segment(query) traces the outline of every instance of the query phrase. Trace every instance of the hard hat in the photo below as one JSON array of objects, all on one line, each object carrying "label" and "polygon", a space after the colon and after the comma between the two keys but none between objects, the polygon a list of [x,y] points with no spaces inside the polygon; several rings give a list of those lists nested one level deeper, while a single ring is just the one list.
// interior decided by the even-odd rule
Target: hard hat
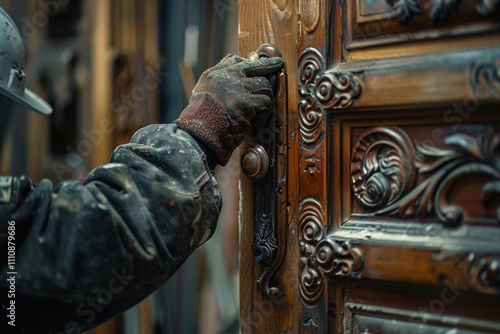
[{"label": "hard hat", "polygon": [[52,114],[52,108],[47,102],[30,90],[26,88],[26,78],[24,70],[25,62],[25,52],[23,43],[21,36],[17,27],[9,15],[0,7],[0,94],[21,105],[27,108],[42,114]]}]

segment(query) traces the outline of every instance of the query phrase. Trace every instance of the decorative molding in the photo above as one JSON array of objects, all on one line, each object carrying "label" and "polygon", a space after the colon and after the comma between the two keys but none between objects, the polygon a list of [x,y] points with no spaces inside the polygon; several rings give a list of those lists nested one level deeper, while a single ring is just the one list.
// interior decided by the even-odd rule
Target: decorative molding
[{"label": "decorative molding", "polygon": [[363,265],[363,257],[361,251],[350,242],[352,241],[339,241],[332,238],[327,238],[322,240],[317,244],[316,251],[316,260],[320,268],[327,274],[336,276],[353,277],[359,277],[359,272]]},{"label": "decorative molding", "polygon": [[353,277],[357,277],[363,264],[363,258],[359,249],[355,247],[348,241],[340,241],[336,240],[332,237],[325,237],[325,214],[321,204],[315,198],[307,198],[301,202],[300,206],[299,223],[299,241],[301,270],[300,283],[299,287],[301,296],[304,302],[308,304],[316,304],[321,297],[323,293],[327,275],[334,276]]},{"label": "decorative molding", "polygon": [[433,0],[431,3],[431,7],[428,13],[428,15],[432,23],[444,22],[448,19],[451,14],[457,10],[460,4],[460,0]]},{"label": "decorative molding", "polygon": [[321,128],[321,123],[323,116],[323,110],[317,110],[316,108],[317,100],[315,92],[315,87],[316,79],[324,70],[324,61],[322,56],[316,49],[308,49],[302,53],[299,62],[299,92],[302,99],[299,104],[300,110],[299,125],[302,136],[302,140],[307,144],[311,144],[316,142],[320,136]]},{"label": "decorative molding", "polygon": [[406,132],[398,128],[384,128],[378,127],[370,130],[362,136],[354,150],[351,162],[351,176],[353,193],[361,204],[366,208],[377,211],[398,202],[402,197],[408,193],[415,184],[416,174],[414,163],[415,149],[413,142]]},{"label": "decorative molding", "polygon": [[[455,134],[446,138],[445,142],[450,148],[444,149],[423,145],[415,145],[405,131],[399,128],[379,128],[372,128],[363,135],[354,149],[351,165],[351,186],[356,199],[367,210],[360,216],[387,215],[427,218],[433,213],[443,225],[457,226],[463,223],[464,213],[462,208],[450,202],[450,193],[454,184],[468,175],[479,174],[490,176],[492,180],[483,185],[482,204],[486,207],[491,200],[500,196],[500,131],[495,130],[488,134],[481,135],[475,138],[465,134]],[[491,219],[500,224],[500,212]],[[423,180],[415,186],[415,179]]]},{"label": "decorative molding", "polygon": [[479,100],[484,100],[493,98],[500,100],[500,64],[488,63],[483,63],[481,64],[473,64],[470,69],[469,84],[472,95]]},{"label": "decorative molding", "polygon": [[320,327],[315,319],[309,318],[310,319],[306,319],[303,323],[303,327],[306,328],[312,328],[314,330],[318,330]]},{"label": "decorative molding", "polygon": [[395,13],[399,19],[402,24],[407,23],[412,18],[414,14],[418,14],[422,13],[422,9],[419,0],[386,0],[392,7]]},{"label": "decorative molding", "polygon": [[321,204],[314,198],[309,198],[302,201],[300,205],[299,222],[299,240],[301,272],[299,289],[302,299],[309,304],[313,304],[317,302],[321,296],[324,289],[324,273],[318,266],[316,259],[316,246],[319,241],[323,239],[326,230],[324,209]]},{"label": "decorative molding", "polygon": [[498,293],[500,293],[500,257],[490,257],[481,259],[478,272],[477,273],[477,280],[480,285],[485,288],[490,289],[494,289]]},{"label": "decorative molding", "polygon": [[319,163],[323,162],[323,159],[319,158],[315,155],[312,155],[312,156],[305,158],[304,161],[307,161],[309,164],[307,168],[302,172],[307,173],[309,173],[310,176],[314,176],[315,173],[319,173],[322,172],[318,169],[316,164]]},{"label": "decorative molding", "polygon": [[500,10],[500,1],[498,0],[480,0],[478,6],[477,4],[476,9],[481,15],[486,16],[492,15],[499,12]]},{"label": "decorative molding", "polygon": [[301,55],[299,59],[299,93],[302,99],[299,104],[300,111],[299,118],[299,126],[303,143],[310,145],[316,143],[322,135],[322,120],[326,111],[337,109],[342,109],[349,108],[359,96],[361,92],[361,86],[359,77],[355,74],[351,72],[344,72],[326,71],[326,68],[323,56],[315,48],[307,48]]},{"label": "decorative molding", "polygon": [[[429,18],[431,23],[438,23],[447,21],[453,12],[457,11],[461,2],[460,0],[431,0],[426,13]],[[414,15],[423,14],[421,0],[385,0],[392,7],[394,15],[398,17],[401,24],[409,23]],[[489,16],[498,12],[500,8],[500,0],[478,0],[477,2],[476,9],[478,13],[484,16]]]},{"label": "decorative molding", "polygon": [[[377,333],[374,329],[384,329],[389,328],[393,331],[378,331],[378,333],[434,333],[494,333],[498,332],[498,323],[495,321],[479,321],[475,318],[463,317],[453,317],[443,316],[442,312],[432,312],[436,309],[433,303],[439,302],[448,307],[448,303],[453,303],[459,299],[452,298],[448,299],[447,295],[453,293],[456,297],[461,296],[462,291],[451,282],[449,286],[441,291],[442,295],[431,301],[428,308],[410,308],[400,307],[393,305],[386,307],[362,300],[349,301],[344,303],[343,316],[343,322],[344,328],[352,328],[357,330],[353,333]],[[465,288],[463,285],[458,287]],[[470,303],[471,306],[476,304]]]},{"label": "decorative molding", "polygon": [[475,290],[485,294],[500,294],[500,256],[496,255],[470,253],[470,254],[462,259],[456,266],[461,271],[461,275],[466,279],[466,284]]}]

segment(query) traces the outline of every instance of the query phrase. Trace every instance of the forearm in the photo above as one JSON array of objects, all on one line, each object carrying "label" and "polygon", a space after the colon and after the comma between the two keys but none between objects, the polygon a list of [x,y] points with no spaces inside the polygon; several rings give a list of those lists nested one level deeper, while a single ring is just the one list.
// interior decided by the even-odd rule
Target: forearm
[{"label": "forearm", "polygon": [[[18,227],[18,235],[23,238],[18,247],[17,273],[17,289],[25,295],[40,298],[58,299],[71,309],[83,311],[87,298],[93,298],[99,291],[109,289],[110,280],[116,279],[116,272],[134,278],[95,319],[84,317],[79,320],[97,322],[123,311],[146,296],[168,279],[194,250],[211,236],[215,227],[221,203],[219,191],[201,151],[194,140],[186,133],[172,125],[159,125],[140,130],[133,138],[130,144],[117,148],[110,158],[111,163],[96,169],[90,173],[83,183],[67,181],[53,189],[47,180],[34,187],[30,183],[16,189],[17,197],[8,205],[0,205],[2,233],[6,233],[6,220],[15,220]],[[3,267],[0,276],[0,285],[5,285],[5,271]]]}]

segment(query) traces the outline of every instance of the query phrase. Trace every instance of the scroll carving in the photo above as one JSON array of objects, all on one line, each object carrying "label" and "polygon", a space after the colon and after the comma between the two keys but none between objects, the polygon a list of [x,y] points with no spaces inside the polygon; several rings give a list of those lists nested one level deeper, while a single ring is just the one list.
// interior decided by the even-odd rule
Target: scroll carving
[{"label": "scroll carving", "polygon": [[438,22],[442,22],[446,21],[451,14],[452,13],[457,10],[461,0],[433,0],[428,15],[432,23]]},{"label": "scroll carving", "polygon": [[500,258],[492,259],[488,259],[484,258],[480,263],[480,267],[477,278],[479,283],[484,287],[494,289],[500,292]]},{"label": "scroll carving", "polygon": [[405,23],[409,21],[414,14],[420,14],[422,11],[421,6],[418,0],[386,0],[392,7],[395,13],[399,19],[401,23]]},{"label": "scroll carving", "polygon": [[325,232],[325,217],[323,209],[320,203],[314,199],[310,198],[305,200],[301,203],[301,209],[299,219],[299,232],[300,262],[301,264],[300,291],[303,300],[309,303],[316,303],[319,299],[323,290],[324,272],[318,266],[315,258],[316,246],[319,241],[323,239]]},{"label": "scroll carving", "polygon": [[326,279],[328,275],[350,277],[356,277],[361,269],[363,264],[363,258],[359,249],[355,247],[348,241],[338,241],[333,238],[325,237],[325,231],[326,227],[324,210],[319,202],[312,198],[307,198],[301,204],[301,209],[299,218],[300,258],[301,267],[300,288],[301,297],[307,304],[315,304],[320,298],[323,292]]},{"label": "scroll carving", "polygon": [[[500,198],[500,132],[496,130],[475,138],[465,134],[450,135],[445,141],[449,148],[444,149],[423,145],[415,145],[407,134],[401,128],[374,128],[365,133],[355,147],[351,164],[351,185],[356,198],[367,211],[361,216],[378,215],[414,216],[426,219],[433,212],[442,224],[455,226],[463,223],[464,215],[463,208],[450,202],[450,193],[453,185],[468,175],[487,175],[490,180],[483,185],[481,200],[484,207]],[[496,217],[492,218],[496,223],[500,223],[500,208]],[[416,178],[422,181],[415,185]]]},{"label": "scroll carving", "polygon": [[414,185],[416,176],[413,158],[415,154],[415,148],[407,133],[398,128],[376,128],[367,132],[360,140],[355,148],[351,164],[351,174],[354,194],[364,206],[373,210],[379,210],[398,202]]},{"label": "scroll carving", "polygon": [[470,81],[470,88],[473,95],[476,99],[483,100],[493,98],[500,99],[500,67],[498,64],[488,63],[484,64],[475,64],[471,66],[469,83]]},{"label": "scroll carving", "polygon": [[299,91],[301,98],[299,124],[303,142],[308,145],[316,143],[322,134],[321,128],[321,124],[325,111],[336,109],[340,109],[349,108],[359,96],[361,92],[361,86],[359,78],[356,74],[349,72],[343,72],[325,71],[325,63],[322,55],[316,50],[312,48],[307,48],[301,55],[299,61]]},{"label": "scroll carving", "polygon": [[461,269],[463,275],[468,278],[469,284],[479,291],[489,294],[500,294],[500,257],[498,256],[471,253],[456,266]]}]

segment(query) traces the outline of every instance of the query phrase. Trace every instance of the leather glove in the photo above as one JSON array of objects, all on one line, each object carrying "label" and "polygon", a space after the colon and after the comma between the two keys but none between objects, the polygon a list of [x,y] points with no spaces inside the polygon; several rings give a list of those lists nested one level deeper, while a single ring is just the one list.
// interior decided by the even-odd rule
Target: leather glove
[{"label": "leather glove", "polygon": [[216,65],[204,72],[193,90],[188,107],[184,109],[179,118],[175,122],[179,127],[189,133],[204,144],[215,154],[220,165],[226,165],[234,149],[240,144],[251,127],[251,122],[259,118],[266,117],[270,114],[273,104],[273,94],[270,82],[265,76],[275,73],[283,67],[283,59],[279,57],[256,60],[249,60],[233,55],[228,55]]}]

